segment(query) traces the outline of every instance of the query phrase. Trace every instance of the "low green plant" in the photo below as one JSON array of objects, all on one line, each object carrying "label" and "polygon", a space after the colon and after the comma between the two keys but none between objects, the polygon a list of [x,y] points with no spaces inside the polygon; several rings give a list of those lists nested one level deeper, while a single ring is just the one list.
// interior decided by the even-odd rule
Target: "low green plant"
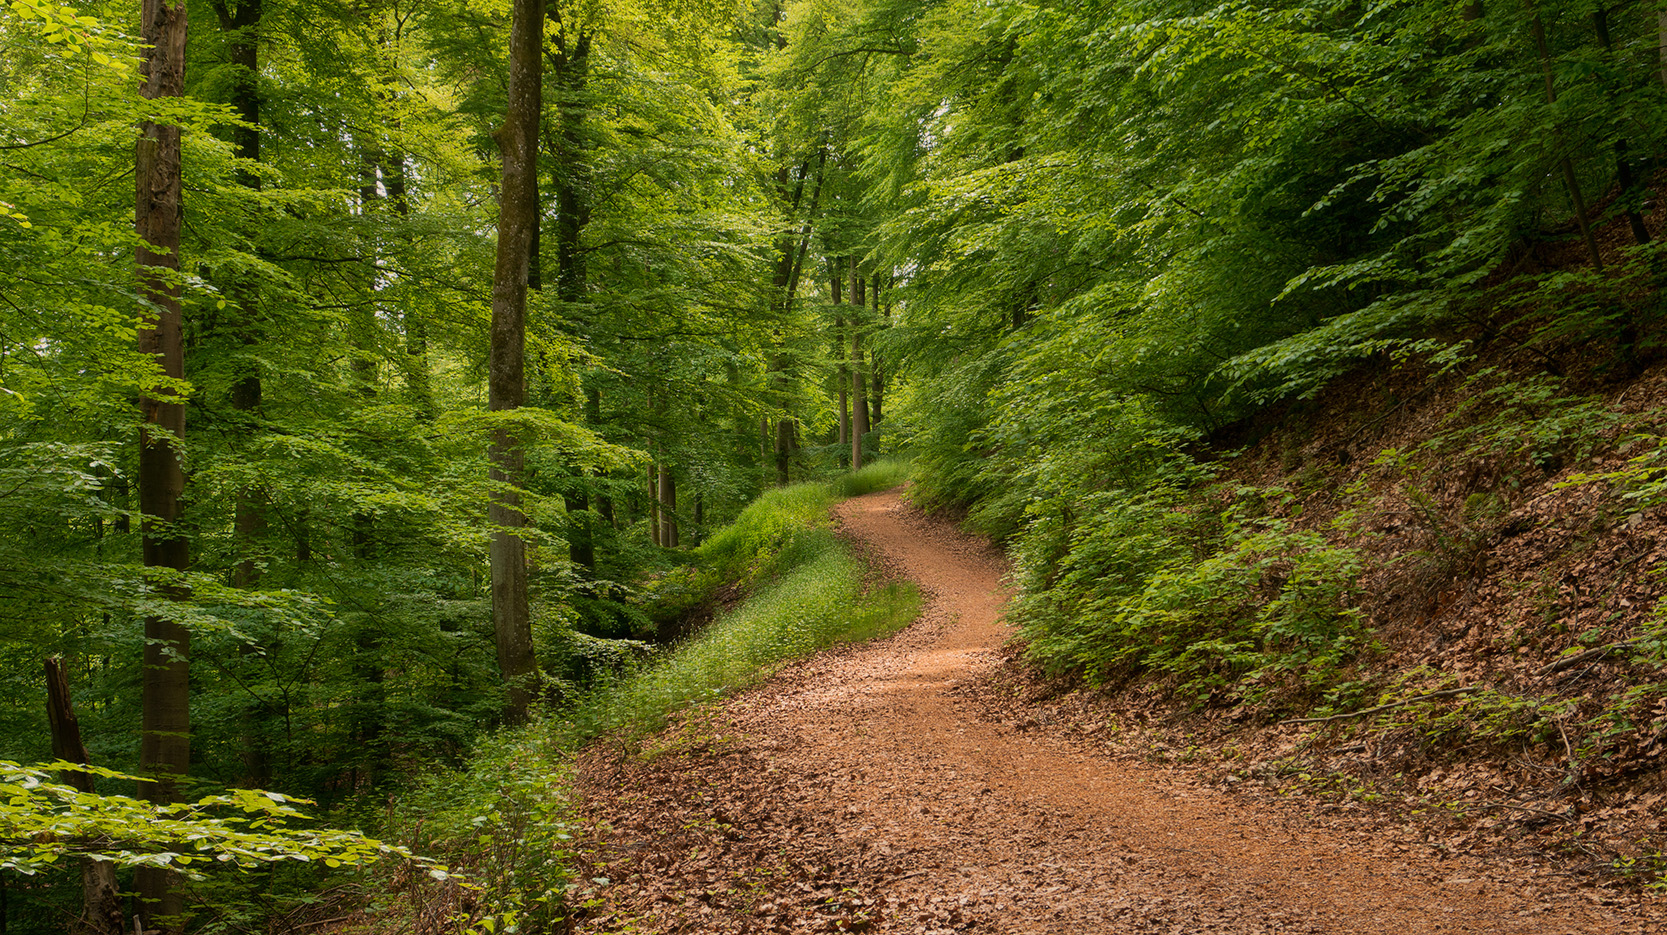
[{"label": "low green plant", "polygon": [[467,875],[474,891],[469,901],[474,911],[446,904],[461,895],[444,887],[423,895],[420,880],[410,884],[412,901],[450,913],[463,913],[472,924],[526,931],[550,931],[568,913],[577,892],[598,884],[578,877],[577,830],[570,749],[551,742],[546,721],[499,733],[484,738],[462,769],[439,771],[403,795],[394,819],[417,848],[447,856],[456,869]]},{"label": "low green plant", "polygon": [[1566,462],[1587,459],[1606,436],[1627,418],[1599,397],[1565,394],[1563,379],[1544,373],[1511,380],[1495,368],[1481,369],[1467,380],[1465,398],[1445,420],[1452,427],[1427,443],[1434,448],[1461,446],[1465,454],[1474,458],[1491,454],[1517,456],[1547,472],[1555,472]]},{"label": "low green plant", "polygon": [[358,832],[313,827],[310,819],[295,806],[312,802],[262,790],[234,789],[181,803],[157,803],[122,795],[88,793],[58,781],[54,774],[73,771],[131,784],[138,778],[107,769],[61,762],[33,766],[0,760],[0,870],[31,875],[76,857],[90,857],[125,867],[169,867],[189,877],[220,866],[249,870],[287,861],[320,863],[330,868],[357,867],[390,857],[419,861],[437,874],[446,874],[444,866],[417,858],[406,849],[383,843]]},{"label": "low green plant", "polygon": [[1371,643],[1368,628],[1360,610],[1358,582],[1365,561],[1356,550],[1331,545],[1317,533],[1293,529],[1283,517],[1256,515],[1285,500],[1283,490],[1236,490],[1237,503],[1215,518],[1204,504],[1157,491],[1125,502],[1120,509],[1085,520],[1050,589],[1021,597],[1017,613],[1033,657],[1053,669],[1076,668],[1096,682],[1125,670],[1162,672],[1176,676],[1182,689],[1201,698],[1237,683],[1254,691],[1294,675],[1313,688],[1326,684],[1346,661]]}]

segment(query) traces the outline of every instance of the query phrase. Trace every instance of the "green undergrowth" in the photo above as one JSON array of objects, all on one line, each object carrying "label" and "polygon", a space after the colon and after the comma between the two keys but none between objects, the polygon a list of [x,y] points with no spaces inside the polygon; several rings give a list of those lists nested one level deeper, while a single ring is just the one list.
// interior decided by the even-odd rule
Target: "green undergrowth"
[{"label": "green undergrowth", "polygon": [[1046,542],[1039,522],[1019,548],[1021,576],[1026,585],[1013,610],[1032,659],[1052,672],[1076,671],[1095,684],[1137,671],[1172,676],[1182,694],[1199,699],[1259,695],[1297,683],[1314,692],[1330,684],[1348,662],[1372,642],[1361,611],[1358,581],[1365,560],[1356,551],[1332,545],[1316,533],[1295,528],[1288,518],[1271,514],[1272,507],[1290,508],[1291,494],[1275,488],[1211,488],[1202,492],[1159,487],[1136,497],[1109,496],[1106,508],[1086,511],[1060,546]]},{"label": "green undergrowth", "polygon": [[836,539],[826,522],[801,529],[785,538],[782,551],[775,557],[778,573],[760,587],[748,600],[708,625],[699,635],[642,666],[605,677],[585,697],[547,725],[553,743],[574,748],[599,735],[619,731],[634,737],[661,728],[667,714],[689,704],[708,700],[757,681],[781,663],[838,643],[854,642],[887,635],[912,621],[920,609],[920,596],[911,584],[888,583],[864,590],[867,567]]},{"label": "green undergrowth", "polygon": [[656,582],[660,599],[698,602],[723,589],[737,586],[749,594],[694,636],[606,674],[524,728],[503,731],[481,742],[465,768],[436,775],[406,795],[393,816],[407,840],[425,853],[443,854],[477,890],[461,889],[455,881],[413,880],[408,904],[420,913],[472,917],[471,931],[546,931],[609,881],[581,876],[572,770],[575,754],[604,735],[631,744],[662,727],[671,713],[757,682],[787,662],[833,645],[884,636],[903,628],[919,614],[921,599],[913,584],[876,581],[867,565],[835,536],[829,511],[841,498],[890,487],[907,478],[907,464],[886,460],[829,483],[808,483],[770,491],[694,552],[694,561],[673,582]]},{"label": "green undergrowth", "polygon": [[741,595],[778,578],[828,551],[828,546],[805,538],[815,531],[830,528],[828,512],[839,500],[897,486],[908,479],[910,467],[907,461],[885,459],[829,481],[805,483],[769,490],[748,506],[734,522],[713,535],[693,551],[689,563],[652,580],[647,587],[652,605],[651,615],[660,619],[688,616],[717,601],[726,590]]}]

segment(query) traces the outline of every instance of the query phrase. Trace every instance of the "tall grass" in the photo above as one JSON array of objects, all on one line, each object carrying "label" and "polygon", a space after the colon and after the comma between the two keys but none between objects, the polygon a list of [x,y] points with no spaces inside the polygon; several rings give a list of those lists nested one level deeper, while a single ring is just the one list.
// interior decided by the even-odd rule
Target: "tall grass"
[{"label": "tall grass", "polygon": [[910,623],[920,611],[920,596],[912,584],[890,583],[864,592],[865,566],[837,542],[830,528],[807,529],[791,537],[782,554],[793,556],[784,573],[765,584],[739,607],[715,620],[697,636],[655,661],[604,682],[547,726],[555,743],[574,748],[601,734],[620,730],[634,736],[659,729],[670,712],[689,704],[705,701],[753,683],[773,672],[779,664],[837,643],[858,641],[888,634]]},{"label": "tall grass", "polygon": [[574,748],[601,734],[619,730],[634,734],[657,730],[671,711],[756,682],[780,664],[837,643],[860,641],[895,632],[918,616],[921,598],[912,583],[891,583],[865,590],[866,567],[833,534],[828,510],[842,498],[896,486],[907,478],[907,463],[885,459],[826,483],[807,483],[768,491],[697,550],[694,577],[683,590],[682,601],[725,584],[740,582],[757,588],[738,608],[717,618],[693,638],[650,663],[605,679],[548,725],[553,742]]}]

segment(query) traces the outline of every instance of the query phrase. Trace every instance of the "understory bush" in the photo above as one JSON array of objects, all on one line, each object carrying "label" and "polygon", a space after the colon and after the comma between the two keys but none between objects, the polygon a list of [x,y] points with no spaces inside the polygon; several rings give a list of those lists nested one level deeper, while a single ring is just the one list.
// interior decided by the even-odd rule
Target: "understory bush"
[{"label": "understory bush", "polygon": [[[1314,689],[1327,683],[1342,665],[1370,643],[1357,588],[1364,561],[1357,551],[1331,545],[1317,533],[1295,530],[1281,517],[1247,515],[1276,491],[1252,491],[1246,503],[1215,514],[1201,497],[1162,487],[1133,497],[1111,492],[1094,501],[1069,536],[1070,547],[1052,568],[1020,566],[1028,584],[1014,611],[1033,658],[1051,671],[1077,671],[1096,684],[1123,673],[1152,672],[1174,675],[1182,691],[1201,699],[1238,687],[1248,691],[1295,679]],[[1046,539],[1048,531],[1033,527],[1024,540],[1027,546]]]}]

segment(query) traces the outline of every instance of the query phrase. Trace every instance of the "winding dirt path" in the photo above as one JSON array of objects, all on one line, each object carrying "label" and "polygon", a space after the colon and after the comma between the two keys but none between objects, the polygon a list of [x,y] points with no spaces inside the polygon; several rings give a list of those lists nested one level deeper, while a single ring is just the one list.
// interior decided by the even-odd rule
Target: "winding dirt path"
[{"label": "winding dirt path", "polygon": [[1275,809],[1179,782],[1173,775],[1108,761],[1046,734],[982,720],[968,695],[1010,631],[1001,621],[1003,561],[983,544],[912,512],[894,491],[850,500],[838,512],[845,531],[873,548],[887,567],[916,581],[930,597],[924,619],[891,639],[818,656],[670,731],[648,757],[597,755],[584,766],[593,810],[604,818],[595,872],[611,879],[578,929],[601,932],[783,932],[818,931],[1048,933],[1620,933],[1667,932],[1667,915],[1658,901],[1568,889],[1543,866],[1427,856],[1370,835],[1305,820],[1298,809]]}]

